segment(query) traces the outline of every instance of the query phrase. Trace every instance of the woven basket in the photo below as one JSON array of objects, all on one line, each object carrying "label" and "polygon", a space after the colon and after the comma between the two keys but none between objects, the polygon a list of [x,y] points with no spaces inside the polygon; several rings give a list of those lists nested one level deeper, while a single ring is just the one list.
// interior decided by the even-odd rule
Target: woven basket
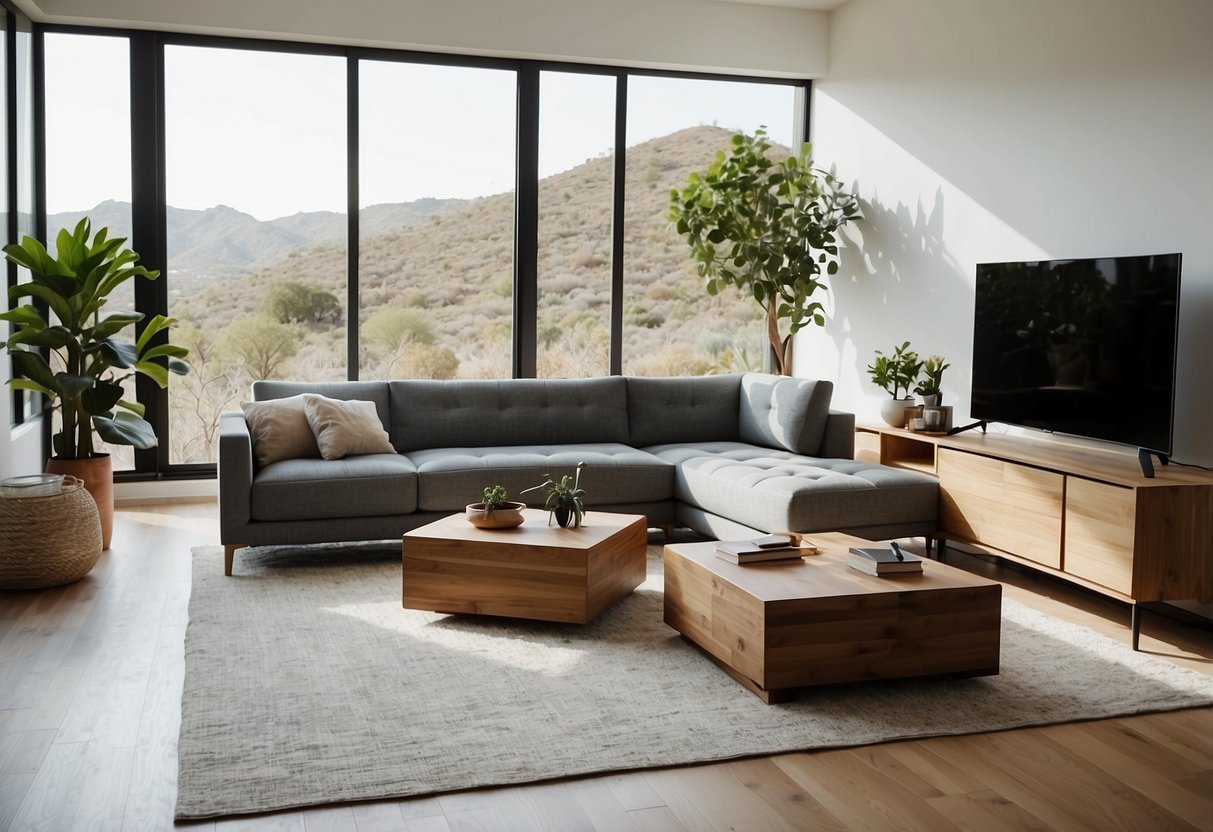
[{"label": "woven basket", "polygon": [[66,476],[60,494],[40,497],[0,498],[0,589],[31,589],[62,585],[80,579],[96,564],[102,551],[99,514],[95,503],[79,478]]}]

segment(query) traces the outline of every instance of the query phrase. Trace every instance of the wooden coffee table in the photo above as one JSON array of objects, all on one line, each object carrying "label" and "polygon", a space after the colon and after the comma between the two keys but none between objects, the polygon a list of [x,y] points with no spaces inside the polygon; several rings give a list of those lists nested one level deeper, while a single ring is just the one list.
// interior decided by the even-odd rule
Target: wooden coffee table
[{"label": "wooden coffee table", "polygon": [[549,524],[547,511],[526,509],[524,525],[511,529],[489,530],[475,528],[461,515],[453,515],[403,534],[403,608],[449,613],[469,613],[586,624],[645,580],[647,531],[645,516],[588,511],[580,529],[565,529]]},{"label": "wooden coffee table", "polygon": [[666,545],[664,621],[705,652],[730,675],[766,702],[787,701],[798,688],[815,685],[942,674],[973,676],[999,673],[1001,585],[935,561],[925,561],[923,573],[877,578],[847,566],[848,547],[872,542],[841,534],[815,534],[808,537],[822,552],[796,560],[738,566],[715,556],[715,542]]}]

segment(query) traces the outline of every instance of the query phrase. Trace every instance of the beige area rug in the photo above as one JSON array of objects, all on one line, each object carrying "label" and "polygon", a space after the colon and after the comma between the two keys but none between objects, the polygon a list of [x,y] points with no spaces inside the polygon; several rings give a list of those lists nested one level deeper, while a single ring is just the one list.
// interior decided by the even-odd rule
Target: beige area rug
[{"label": "beige area rug", "polygon": [[239,553],[236,577],[224,578],[219,547],[195,549],[179,749],[178,819],[191,819],[535,781],[563,776],[681,764],[924,736],[960,734],[1203,705],[1213,703],[1213,679],[1008,601],[1004,604],[1002,673],[993,677],[857,684],[814,690],[787,705],[764,706],[663,624],[660,548],[650,547],[650,577],[640,589],[585,627],[470,616],[450,616],[402,610],[399,551],[378,546],[319,550],[255,549]]}]

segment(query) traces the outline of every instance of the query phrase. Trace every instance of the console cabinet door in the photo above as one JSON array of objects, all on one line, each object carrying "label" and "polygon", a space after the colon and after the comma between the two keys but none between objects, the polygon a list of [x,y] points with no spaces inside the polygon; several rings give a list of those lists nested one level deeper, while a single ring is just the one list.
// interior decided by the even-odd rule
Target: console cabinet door
[{"label": "console cabinet door", "polygon": [[938,472],[940,484],[940,524],[943,535],[948,538],[980,543],[1056,569],[1061,569],[1061,555],[1064,476],[1058,473],[947,448],[938,450]]},{"label": "console cabinet door", "polygon": [[1064,567],[1066,572],[1127,595],[1132,595],[1136,494],[1132,488],[1071,477],[1067,481]]}]

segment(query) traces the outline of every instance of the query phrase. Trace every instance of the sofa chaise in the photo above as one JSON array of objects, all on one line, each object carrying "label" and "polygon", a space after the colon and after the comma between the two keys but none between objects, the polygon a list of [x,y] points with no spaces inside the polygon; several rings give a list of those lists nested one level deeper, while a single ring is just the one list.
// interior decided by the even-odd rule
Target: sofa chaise
[{"label": "sofa chaise", "polygon": [[660,378],[618,376],[569,380],[308,382],[260,381],[252,386],[255,403],[315,393],[328,399],[371,401],[393,451],[338,458],[289,458],[259,466],[245,413],[224,413],[221,418],[219,462],[221,537],[225,550],[225,570],[230,576],[235,549],[248,546],[389,539],[478,501],[486,485],[503,484],[513,499],[542,496],[519,493],[548,477],[571,472],[578,462],[588,463],[582,476],[587,508],[647,515],[649,526],[668,529],[677,524],[720,539],[777,531],[843,531],[876,539],[928,535],[936,529],[937,481],[923,474],[854,460],[854,415],[830,410],[832,383],[754,373],[719,376]]}]

